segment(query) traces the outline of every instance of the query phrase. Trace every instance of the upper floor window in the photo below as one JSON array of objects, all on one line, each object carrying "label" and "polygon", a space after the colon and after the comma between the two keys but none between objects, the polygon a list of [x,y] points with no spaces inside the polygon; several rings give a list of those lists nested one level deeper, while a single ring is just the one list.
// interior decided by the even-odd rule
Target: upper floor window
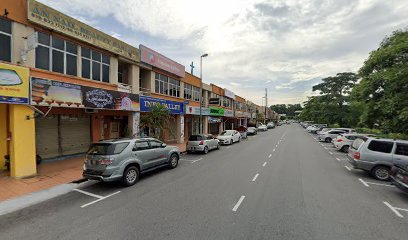
[{"label": "upper floor window", "polygon": [[107,55],[94,50],[87,48],[83,47],[81,48],[82,62],[82,77],[98,81],[102,81],[108,83],[110,82],[110,57]]},{"label": "upper floor window", "polygon": [[222,105],[222,106],[230,108],[231,106],[232,108],[232,100],[228,98],[224,97],[223,96]]},{"label": "upper floor window", "polygon": [[11,41],[12,31],[11,22],[2,18],[0,18],[0,60],[4,61],[11,62]]},{"label": "upper floor window", "polygon": [[176,79],[169,78],[169,95],[172,96],[176,97],[180,97],[180,81],[178,80],[174,80]]},{"label": "upper floor window", "polygon": [[158,93],[167,95],[168,93],[168,77],[164,75],[157,73],[155,73],[155,92]]},{"label": "upper floor window", "polygon": [[72,43],[53,36],[40,32],[38,32],[38,46],[36,49],[36,53],[35,62],[36,68],[38,68],[60,73],[70,75],[77,76],[77,45]]},{"label": "upper floor window", "polygon": [[192,99],[192,88],[193,86],[189,84],[185,83],[184,86],[184,98],[187,99]]},{"label": "upper floor window", "polygon": [[196,101],[200,101],[200,88],[198,87],[193,86],[192,93],[192,100]]},{"label": "upper floor window", "polygon": [[121,62],[119,62],[118,67],[118,82],[124,84],[129,84],[128,77],[128,64]]}]

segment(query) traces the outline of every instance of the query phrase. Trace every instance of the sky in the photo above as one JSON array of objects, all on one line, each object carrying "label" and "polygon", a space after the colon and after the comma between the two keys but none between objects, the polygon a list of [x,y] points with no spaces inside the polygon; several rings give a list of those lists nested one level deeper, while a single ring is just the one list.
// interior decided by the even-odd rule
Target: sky
[{"label": "sky", "polygon": [[218,0],[85,0],[41,0],[39,1],[136,47],[142,44],[185,66],[187,72],[191,72],[190,65],[194,61],[194,75],[200,76],[200,56],[207,52],[209,56],[203,59],[203,80],[231,90],[236,94],[260,105],[264,104],[265,87],[268,91],[268,105],[301,103],[314,93],[310,89],[323,78],[347,71],[357,72],[369,55],[370,51],[377,49],[382,39],[394,31],[408,26],[408,1],[403,0]]}]

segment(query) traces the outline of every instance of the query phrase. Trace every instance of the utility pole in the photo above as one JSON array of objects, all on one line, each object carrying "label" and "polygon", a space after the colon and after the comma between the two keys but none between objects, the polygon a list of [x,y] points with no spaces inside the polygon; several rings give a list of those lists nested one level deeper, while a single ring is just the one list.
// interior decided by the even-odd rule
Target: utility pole
[{"label": "utility pole", "polygon": [[265,123],[266,125],[267,117],[267,107],[268,103],[267,98],[267,88],[265,88]]}]

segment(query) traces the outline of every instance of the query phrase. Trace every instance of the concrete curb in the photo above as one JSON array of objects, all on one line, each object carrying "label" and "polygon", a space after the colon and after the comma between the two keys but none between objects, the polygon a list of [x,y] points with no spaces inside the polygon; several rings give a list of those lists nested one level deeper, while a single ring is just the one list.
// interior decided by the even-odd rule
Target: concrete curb
[{"label": "concrete curb", "polygon": [[70,192],[77,188],[89,186],[98,182],[96,181],[87,181],[80,183],[70,183],[58,185],[54,187],[36,192],[27,194],[19,197],[14,198],[1,202],[0,203],[0,216],[20,210],[34,205],[62,195]]}]

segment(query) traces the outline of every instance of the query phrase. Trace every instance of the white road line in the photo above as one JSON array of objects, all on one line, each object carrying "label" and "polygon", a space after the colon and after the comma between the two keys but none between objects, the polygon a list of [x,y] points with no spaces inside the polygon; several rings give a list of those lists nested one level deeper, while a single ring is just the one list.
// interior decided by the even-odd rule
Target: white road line
[{"label": "white road line", "polygon": [[267,162],[264,162],[262,166],[265,167],[267,164]]},{"label": "white road line", "polygon": [[365,182],[368,184],[381,186],[392,187],[396,187],[394,185],[386,184],[377,183],[373,182]]},{"label": "white road line", "polygon": [[253,183],[257,178],[259,175],[259,173],[257,173],[252,180]]},{"label": "white road line", "polygon": [[113,193],[101,198],[94,201],[88,203],[81,206],[81,208],[83,208],[98,202],[110,197],[121,192],[122,191],[118,191],[114,193]]},{"label": "white road line", "polygon": [[359,179],[359,180],[364,186],[369,187],[369,186],[365,181],[360,178]]},{"label": "white road line", "polygon": [[234,207],[233,207],[232,211],[236,212],[239,207],[243,201],[245,197],[246,196],[242,195]]},{"label": "white road line", "polygon": [[333,155],[333,152],[329,151],[330,154]]},{"label": "white road line", "polygon": [[274,147],[278,147],[278,143],[277,145]]},{"label": "white road line", "polygon": [[342,161],[338,158],[335,159],[339,162]]},{"label": "white road line", "polygon": [[181,161],[185,161],[189,162],[194,163],[203,159],[204,158],[201,158],[193,160],[184,159],[180,159]]},{"label": "white road line", "polygon": [[349,171],[351,171],[351,168],[347,166],[343,166]]},{"label": "white road line", "polygon": [[274,153],[276,149],[274,147],[273,151]]},{"label": "white road line", "polygon": [[335,149],[332,147],[323,147],[325,148],[323,149],[330,150]]},{"label": "white road line", "polygon": [[82,193],[86,195],[100,199],[103,199],[104,197],[99,195],[88,192],[78,189],[74,189],[74,191]]},{"label": "white road line", "polygon": [[390,205],[388,202],[384,201],[383,203],[393,211],[398,217],[403,218],[405,217],[397,211],[397,209]]},{"label": "white road line", "polygon": [[271,154],[267,157],[270,158],[272,157],[272,154]]}]

